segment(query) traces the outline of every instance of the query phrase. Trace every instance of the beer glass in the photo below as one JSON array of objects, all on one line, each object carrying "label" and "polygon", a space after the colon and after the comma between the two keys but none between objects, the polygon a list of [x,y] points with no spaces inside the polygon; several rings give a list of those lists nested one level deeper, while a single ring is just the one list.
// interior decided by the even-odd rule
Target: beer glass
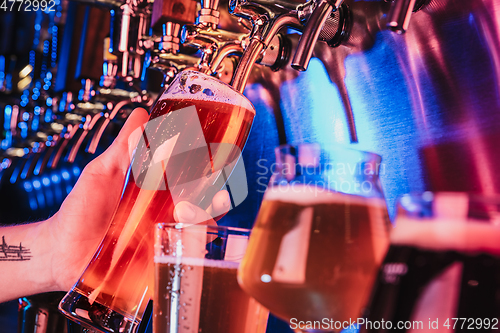
[{"label": "beer glass", "polygon": [[180,73],[152,108],[149,122],[135,134],[139,139],[127,177],[122,196],[106,235],[80,279],[60,303],[60,310],[71,319],[88,328],[105,332],[135,332],[149,300],[152,296],[153,280],[153,224],[160,222],[174,222],[173,210],[176,204],[185,201],[205,209],[209,206],[214,195],[221,190],[236,164],[248,136],[255,111],[250,102],[241,94],[226,84],[212,77],[193,71],[186,71]]},{"label": "beer glass", "polygon": [[153,306],[153,333],[265,333],[268,316],[268,311],[254,299],[244,292],[238,284],[236,275],[239,264],[246,250],[250,230],[201,224],[188,226],[172,224],[157,224],[155,231],[155,281]]},{"label": "beer glass", "polygon": [[67,320],[58,310],[58,305],[65,293],[63,292],[50,292],[46,293],[38,294],[23,297],[18,299],[18,333],[59,333],[63,332],[80,333],[84,333],[88,331],[74,323]]},{"label": "beer glass", "polygon": [[388,244],[388,215],[378,175],[382,167],[380,155],[337,147],[321,147],[317,144],[302,144],[297,146],[286,145],[276,148],[276,170],[264,195],[263,202],[250,237],[248,249],[238,272],[238,280],[243,289],[277,316],[285,320],[297,332],[334,332],[350,326],[349,320],[357,317],[369,294],[379,266],[384,258]]},{"label": "beer glass", "polygon": [[[387,332],[396,330],[410,332],[430,331],[435,332],[464,332],[470,330],[485,332],[496,332],[500,327],[500,196],[486,196],[463,193],[425,193],[403,195],[398,201],[397,208],[396,224],[390,235],[390,246],[379,273],[368,310],[366,321],[362,328],[364,332]],[[380,326],[383,318],[385,325]]]}]

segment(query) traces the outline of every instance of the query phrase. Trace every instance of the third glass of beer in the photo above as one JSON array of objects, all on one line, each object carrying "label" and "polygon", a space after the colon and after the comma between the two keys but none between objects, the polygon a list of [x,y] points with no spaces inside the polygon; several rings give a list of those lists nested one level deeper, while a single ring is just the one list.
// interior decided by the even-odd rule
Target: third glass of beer
[{"label": "third glass of beer", "polygon": [[384,257],[388,244],[388,229],[389,221],[378,175],[382,167],[380,155],[336,147],[322,148],[316,144],[303,144],[296,146],[285,145],[277,148],[276,170],[264,195],[264,199],[251,235],[247,252],[238,272],[238,279],[241,287],[277,316],[287,321],[296,332],[334,332],[350,326],[350,320],[355,321],[368,296],[378,268]]},{"label": "third glass of beer", "polygon": [[396,224],[390,235],[390,247],[380,269],[362,332],[429,332],[444,333],[473,331],[480,332],[497,332],[500,328],[500,197],[456,192],[426,192],[403,195],[398,201]]}]

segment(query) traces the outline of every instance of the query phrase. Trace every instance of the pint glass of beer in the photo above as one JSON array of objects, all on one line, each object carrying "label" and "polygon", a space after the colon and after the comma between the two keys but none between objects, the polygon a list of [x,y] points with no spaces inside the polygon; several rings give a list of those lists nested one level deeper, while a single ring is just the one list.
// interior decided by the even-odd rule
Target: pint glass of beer
[{"label": "pint glass of beer", "polygon": [[238,267],[247,247],[250,230],[208,225],[157,224],[155,231],[155,277],[153,317],[153,333],[265,333],[268,316],[268,311],[254,299],[245,293],[238,284],[236,275]]},{"label": "pint glass of beer", "polygon": [[356,320],[368,297],[377,272],[387,250],[389,221],[378,175],[382,167],[380,155],[336,147],[322,148],[316,144],[303,144],[296,146],[282,146],[277,148],[276,170],[267,189],[250,238],[248,249],[238,272],[238,280],[243,289],[274,314],[288,322],[291,328],[297,332],[333,332],[348,328],[351,322]]},{"label": "pint glass of beer", "polygon": [[135,332],[149,300],[152,296],[154,270],[153,263],[153,225],[159,222],[174,222],[173,209],[178,202],[186,201],[204,209],[209,206],[214,195],[221,190],[236,164],[247,138],[255,112],[250,102],[241,94],[228,85],[212,77],[192,71],[180,73],[156,103],[151,112],[149,122],[135,134],[139,137],[122,196],[108,231],[88,266],[79,280],[61,302],[59,309],[70,318],[91,329],[106,332]]},{"label": "pint glass of beer", "polygon": [[[497,332],[500,328],[500,196],[492,197],[463,193],[427,193],[403,195],[398,201],[396,224],[390,235],[390,246],[379,273],[362,331],[367,332],[463,332],[472,330],[480,332]],[[385,325],[381,326],[382,319]]]}]

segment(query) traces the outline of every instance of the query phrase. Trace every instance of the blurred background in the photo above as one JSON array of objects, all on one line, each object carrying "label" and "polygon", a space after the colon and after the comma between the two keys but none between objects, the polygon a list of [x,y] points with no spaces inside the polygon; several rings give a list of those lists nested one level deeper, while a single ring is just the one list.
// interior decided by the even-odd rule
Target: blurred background
[{"label": "blurred background", "polygon": [[[133,109],[139,106],[150,109],[158,95],[178,72],[186,68],[194,68],[214,75],[229,83],[243,51],[258,32],[256,18],[268,17],[271,23],[293,12],[300,24],[283,24],[269,37],[270,41],[250,73],[244,93],[255,106],[257,113],[243,156],[250,195],[222,220],[222,224],[243,227],[252,226],[274,166],[274,147],[284,143],[315,142],[348,146],[380,154],[383,159],[380,175],[390,215],[394,215],[394,202],[400,194],[417,191],[467,191],[488,194],[498,193],[500,154],[497,146],[500,141],[500,3],[490,0],[393,0],[347,0],[322,23],[314,22],[311,14],[321,1],[227,1],[157,0],[153,1],[97,0],[81,1],[51,0],[38,2],[38,8],[15,5],[0,8],[0,123],[2,127],[0,146],[0,225],[6,225],[43,220],[55,213],[76,182],[85,165],[108,147]],[[0,333],[22,332],[17,317],[29,299],[0,304]],[[300,37],[309,30],[322,32],[311,44],[312,60],[300,71],[292,68]],[[271,317],[267,332],[290,332],[285,323]]]}]

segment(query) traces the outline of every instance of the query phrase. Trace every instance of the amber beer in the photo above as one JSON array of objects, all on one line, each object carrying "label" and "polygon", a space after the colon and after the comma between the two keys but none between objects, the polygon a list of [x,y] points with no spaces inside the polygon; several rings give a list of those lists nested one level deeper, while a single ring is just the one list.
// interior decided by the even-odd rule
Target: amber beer
[{"label": "amber beer", "polygon": [[[155,288],[155,295],[153,329],[154,333],[221,333],[265,333],[268,315],[268,311],[242,290],[238,284],[236,275],[238,266],[236,262],[197,258],[182,258],[178,264],[175,257],[155,257],[155,271],[157,284]],[[201,283],[197,283],[198,278]]]},{"label": "amber beer", "polygon": [[243,289],[252,295],[274,314],[289,322],[293,318],[297,321],[321,321],[325,318],[337,321],[356,320],[362,307],[366,301],[378,269],[384,257],[388,243],[388,222],[385,203],[381,198],[367,198],[332,192],[315,186],[293,185],[275,186],[267,190],[254,227],[246,255],[241,265],[238,277]]},{"label": "amber beer", "polygon": [[[214,89],[200,89],[200,85],[192,84],[181,76],[180,87],[175,93],[169,88],[155,105],[151,113],[150,122],[158,118],[162,121],[155,123],[154,135],[149,135],[138,147],[134,157],[135,172],[129,172],[124,191],[108,231],[90,263],[77,283],[60,305],[61,310],[70,317],[89,327],[107,327],[113,320],[115,327],[127,327],[138,323],[153,292],[154,269],[153,264],[153,224],[160,222],[174,222],[173,214],[174,202],[166,180],[161,182],[164,188],[157,190],[142,186],[142,180],[148,170],[153,139],[163,136],[172,137],[178,135],[177,143],[182,140],[204,140],[208,143],[231,143],[243,150],[255,112],[249,102],[241,95],[231,90],[228,85],[218,92]],[[172,158],[166,166],[163,175],[181,185],[195,179],[207,179],[210,174],[220,172],[214,165],[215,152],[210,150],[210,160],[199,160],[199,150],[184,152]],[[197,114],[185,122],[199,122],[205,138],[192,138],[193,133],[185,133],[177,126],[168,122],[171,112],[194,106]]]}]

